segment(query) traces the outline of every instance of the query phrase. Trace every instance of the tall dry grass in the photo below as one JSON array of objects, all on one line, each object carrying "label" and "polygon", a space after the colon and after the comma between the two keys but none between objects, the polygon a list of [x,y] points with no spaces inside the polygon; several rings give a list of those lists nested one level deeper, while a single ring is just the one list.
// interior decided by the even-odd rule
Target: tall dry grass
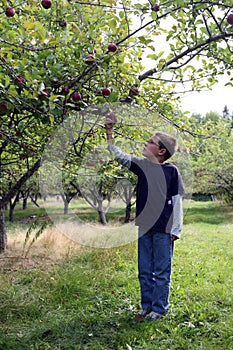
[{"label": "tall dry grass", "polygon": [[[63,234],[55,227],[49,227],[44,230],[40,237],[33,243],[28,252],[27,255],[28,258],[47,258],[53,260],[58,260],[76,253],[80,249],[80,245],[72,241]],[[27,230],[20,229],[16,229],[13,233],[8,233],[8,248],[4,256],[20,257],[24,257],[27,250],[30,242],[33,238],[33,233],[25,248],[24,249],[24,244]]]}]

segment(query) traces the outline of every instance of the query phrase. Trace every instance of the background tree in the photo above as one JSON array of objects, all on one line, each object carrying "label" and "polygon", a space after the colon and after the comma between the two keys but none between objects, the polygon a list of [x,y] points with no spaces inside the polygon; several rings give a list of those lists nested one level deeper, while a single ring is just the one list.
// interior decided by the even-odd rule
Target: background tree
[{"label": "background tree", "polygon": [[208,129],[209,137],[206,136],[201,139],[200,138],[196,140],[196,152],[193,156],[193,164],[195,176],[194,187],[194,193],[201,194],[213,195],[218,198],[233,201],[233,189],[232,185],[233,181],[232,170],[232,162],[233,158],[232,145],[231,120],[224,117],[213,112],[210,112],[201,118],[194,115],[190,119],[191,125],[195,125],[196,130],[201,133],[203,129]]}]

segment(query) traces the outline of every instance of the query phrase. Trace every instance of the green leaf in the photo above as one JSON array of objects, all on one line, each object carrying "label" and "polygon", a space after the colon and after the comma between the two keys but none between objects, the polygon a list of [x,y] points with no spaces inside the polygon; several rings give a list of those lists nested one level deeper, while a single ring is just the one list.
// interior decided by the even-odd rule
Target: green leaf
[{"label": "green leaf", "polygon": [[151,11],[151,16],[153,20],[157,20],[158,16],[156,12],[155,11]]}]

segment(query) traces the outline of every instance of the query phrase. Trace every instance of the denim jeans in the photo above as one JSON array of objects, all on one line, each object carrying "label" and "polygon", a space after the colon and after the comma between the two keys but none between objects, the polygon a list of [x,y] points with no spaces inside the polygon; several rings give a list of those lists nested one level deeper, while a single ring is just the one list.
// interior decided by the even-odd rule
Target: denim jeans
[{"label": "denim jeans", "polygon": [[173,249],[173,244],[171,241],[171,235],[166,233],[162,233],[151,230],[143,234],[142,230],[139,229],[138,248],[138,273],[141,291],[141,305],[143,309],[150,309],[155,312],[165,314],[169,308],[169,301],[170,285],[172,261]]}]

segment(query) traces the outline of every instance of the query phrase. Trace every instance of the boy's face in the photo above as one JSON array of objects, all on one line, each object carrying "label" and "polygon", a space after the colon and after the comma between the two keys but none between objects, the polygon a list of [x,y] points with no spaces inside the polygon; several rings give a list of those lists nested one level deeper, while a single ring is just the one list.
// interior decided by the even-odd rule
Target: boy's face
[{"label": "boy's face", "polygon": [[153,135],[145,142],[145,146],[142,152],[143,156],[147,158],[156,157],[157,159],[160,155],[160,151],[161,151],[159,144],[159,138],[158,140],[157,136]]}]

